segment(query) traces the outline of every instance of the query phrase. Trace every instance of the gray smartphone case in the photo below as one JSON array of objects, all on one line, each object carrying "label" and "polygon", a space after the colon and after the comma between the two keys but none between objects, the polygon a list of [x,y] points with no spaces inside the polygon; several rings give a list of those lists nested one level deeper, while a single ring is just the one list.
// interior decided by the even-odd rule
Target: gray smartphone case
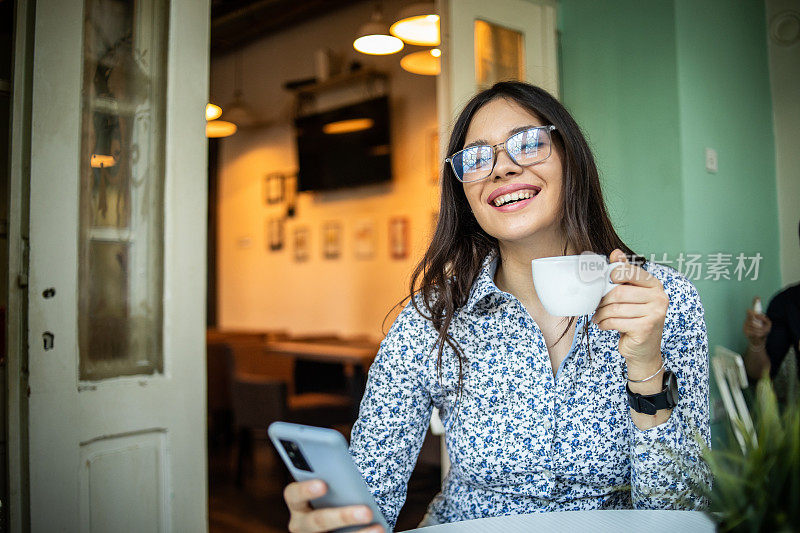
[{"label": "gray smartphone case", "polygon": [[[373,512],[373,524],[380,524],[388,533],[390,530],[370,491],[353,461],[345,439],[341,433],[331,429],[281,422],[273,422],[268,429],[268,434],[274,446],[295,480],[300,481],[320,479],[326,483],[328,490],[326,494],[310,502],[314,509],[355,505],[367,505]],[[292,441],[298,446],[312,471],[305,471],[294,466],[280,440]],[[368,526],[360,526],[343,528],[335,531],[344,532],[355,531]]]}]

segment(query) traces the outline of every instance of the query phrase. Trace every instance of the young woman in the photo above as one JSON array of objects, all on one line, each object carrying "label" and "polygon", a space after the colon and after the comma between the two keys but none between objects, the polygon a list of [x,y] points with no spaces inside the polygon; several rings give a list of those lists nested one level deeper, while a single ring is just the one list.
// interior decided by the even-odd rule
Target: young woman
[{"label": "young woman", "polygon": [[[593,156],[578,125],[560,103],[541,88],[518,82],[502,82],[476,95],[463,110],[454,126],[443,171],[440,218],[431,244],[412,277],[410,300],[390,329],[373,364],[351,441],[351,453],[389,524],[393,526],[406,495],[406,486],[435,406],[445,422],[447,446],[452,465],[439,494],[432,501],[422,525],[501,515],[588,509],[649,508],[692,508],[702,504],[691,497],[694,484],[709,479],[695,436],[708,443],[708,344],[702,304],[694,285],[674,269],[641,260],[619,239],[608,217]],[[612,271],[611,280],[618,284],[589,316],[567,318],[548,315],[537,297],[531,274],[531,259],[592,251],[629,264]],[[307,502],[327,490],[321,481],[289,484],[285,492],[293,531],[322,531],[370,522],[368,509],[360,507],[312,510]]]}]

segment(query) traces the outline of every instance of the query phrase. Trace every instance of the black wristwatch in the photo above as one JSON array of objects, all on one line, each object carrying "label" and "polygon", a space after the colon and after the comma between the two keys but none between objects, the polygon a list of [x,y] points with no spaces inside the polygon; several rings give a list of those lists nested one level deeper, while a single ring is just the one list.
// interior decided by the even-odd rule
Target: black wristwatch
[{"label": "black wristwatch", "polygon": [[632,392],[626,383],[626,388],[630,407],[637,412],[650,415],[654,415],[659,409],[671,409],[676,406],[679,399],[679,394],[677,380],[674,374],[670,371],[665,371],[663,375],[663,390],[658,393],[650,395],[644,395]]}]

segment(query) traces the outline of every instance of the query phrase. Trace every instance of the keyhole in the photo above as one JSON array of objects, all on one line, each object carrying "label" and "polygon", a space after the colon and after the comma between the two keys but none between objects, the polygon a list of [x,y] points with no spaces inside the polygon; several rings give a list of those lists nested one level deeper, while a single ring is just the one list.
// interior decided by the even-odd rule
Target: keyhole
[{"label": "keyhole", "polygon": [[54,334],[48,331],[43,333],[42,338],[43,336],[43,342],[44,350],[47,351],[52,350],[54,346]]},{"label": "keyhole", "polygon": [[42,294],[44,298],[49,299],[54,297],[56,293],[55,288],[50,287],[44,290]]}]

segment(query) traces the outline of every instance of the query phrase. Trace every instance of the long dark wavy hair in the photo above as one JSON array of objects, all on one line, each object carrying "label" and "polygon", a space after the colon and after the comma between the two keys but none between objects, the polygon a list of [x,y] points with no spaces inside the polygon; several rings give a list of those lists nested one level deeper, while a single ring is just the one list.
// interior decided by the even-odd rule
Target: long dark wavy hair
[{"label": "long dark wavy hair", "polygon": [[[609,218],[604,202],[597,168],[589,146],[579,126],[559,101],[542,88],[522,82],[507,81],[498,83],[474,96],[465,106],[456,120],[448,143],[447,154],[451,155],[463,148],[467,131],[474,114],[493,99],[502,98],[515,102],[545,123],[554,125],[553,142],[562,159],[563,183],[561,228],[566,239],[563,255],[570,245],[575,250],[590,251],[608,256],[616,248],[621,249],[633,264],[643,264],[643,258],[634,253],[618,236]],[[439,216],[435,232],[424,256],[413,271],[408,294],[398,305],[410,299],[417,312],[431,321],[439,336],[433,348],[437,350],[437,366],[441,382],[442,358],[445,343],[457,354],[459,370],[458,391],[460,396],[463,383],[463,352],[448,330],[456,312],[465,305],[487,253],[499,253],[498,240],[485,232],[472,213],[463,189],[449,165],[443,164],[441,171],[441,196]],[[572,316],[557,343],[566,335],[576,318]],[[584,331],[588,347],[588,319]]]}]

